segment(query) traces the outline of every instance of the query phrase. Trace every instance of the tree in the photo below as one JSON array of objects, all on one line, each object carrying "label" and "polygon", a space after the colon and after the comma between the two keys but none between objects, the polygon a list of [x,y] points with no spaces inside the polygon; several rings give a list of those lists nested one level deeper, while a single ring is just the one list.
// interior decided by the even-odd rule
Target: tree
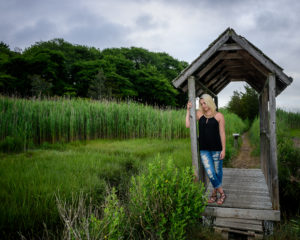
[{"label": "tree", "polygon": [[235,91],[229,103],[228,104],[228,110],[236,114],[243,119],[248,119],[252,122],[259,112],[259,104],[258,95],[256,91],[254,89],[247,85],[244,86],[245,90],[245,93],[241,92]]},{"label": "tree", "polygon": [[94,79],[91,80],[90,85],[88,91],[88,96],[95,99],[100,99],[108,96],[108,92],[105,84],[106,80],[106,78],[102,70],[99,70]]},{"label": "tree", "polygon": [[51,82],[47,82],[45,79],[40,76],[35,74],[36,75],[30,76],[32,89],[31,90],[33,95],[36,96],[40,97],[43,95],[50,95],[51,91],[51,89],[53,85]]}]

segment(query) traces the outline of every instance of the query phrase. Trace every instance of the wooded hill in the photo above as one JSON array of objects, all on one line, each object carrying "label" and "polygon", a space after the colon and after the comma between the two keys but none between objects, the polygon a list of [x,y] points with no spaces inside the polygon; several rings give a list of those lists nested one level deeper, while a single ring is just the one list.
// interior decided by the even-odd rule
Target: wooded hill
[{"label": "wooded hill", "polygon": [[129,48],[113,48],[101,50],[93,47],[72,44],[62,39],[54,39],[46,42],[41,41],[36,43],[22,52],[11,51],[8,45],[2,42],[0,44],[0,92],[9,95],[13,94],[22,97],[45,95],[52,96],[56,95],[61,96],[65,95],[98,99],[103,98],[111,98],[124,99],[129,98],[137,101],[154,105],[165,106],[173,106],[180,107],[185,105],[187,100],[187,95],[174,88],[171,82],[189,63],[175,59],[166,53],[154,53],[142,48],[133,47]]}]

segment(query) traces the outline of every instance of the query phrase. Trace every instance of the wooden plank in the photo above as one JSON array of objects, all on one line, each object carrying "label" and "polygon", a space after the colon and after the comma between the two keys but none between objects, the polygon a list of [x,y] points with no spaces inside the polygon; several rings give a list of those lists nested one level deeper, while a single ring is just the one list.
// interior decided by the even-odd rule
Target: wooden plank
[{"label": "wooden plank", "polygon": [[240,218],[240,222],[231,222],[223,219],[217,218],[216,217],[215,225],[219,227],[226,227],[241,230],[250,230],[259,232],[263,232],[263,229],[261,221],[260,220],[260,224],[256,224],[244,223]]},{"label": "wooden plank", "polygon": [[215,89],[214,90],[215,93],[217,94],[223,89],[231,82],[229,81],[225,81],[227,82],[222,83],[220,86]]},{"label": "wooden plank", "polygon": [[235,222],[239,222],[251,224],[261,225],[262,224],[262,220],[249,219],[235,218],[229,218],[217,217],[216,220],[218,219],[220,221]]},{"label": "wooden plank", "polygon": [[272,204],[270,200],[269,201],[259,202],[255,202],[255,200],[253,197],[253,201],[249,201],[244,199],[230,199],[230,200],[227,198],[224,203],[220,206],[215,203],[209,203],[208,206],[217,206],[221,208],[234,208],[253,209],[257,209],[272,210]]},{"label": "wooden plank", "polygon": [[275,97],[276,93],[275,94],[276,88],[276,81],[275,74],[270,74],[268,78],[269,78],[269,103],[270,119],[269,123],[270,131],[270,165],[271,189],[271,197],[273,205],[274,210],[279,210],[279,186],[278,179],[277,158],[277,151],[276,130],[276,101]]},{"label": "wooden plank", "polygon": [[217,42],[215,42],[213,46],[210,46],[194,61],[174,80],[172,82],[175,87],[176,88],[177,88],[190,76],[205,62],[228,40],[230,32],[231,31],[227,31],[224,35],[219,38]]},{"label": "wooden plank", "polygon": [[267,210],[259,209],[261,210],[253,209],[232,208],[216,207],[207,206],[205,210],[203,215],[206,216],[224,217],[237,218],[254,219],[261,220],[280,221],[280,211],[276,210]]},{"label": "wooden plank", "polygon": [[[254,189],[250,190],[250,189],[243,190],[241,193],[240,189],[224,188],[223,188],[227,195],[228,194],[236,193],[247,194],[253,195],[266,196],[270,196],[268,190],[263,189],[263,190],[258,189]],[[208,189],[209,193],[208,195],[211,195],[211,193],[213,189],[214,188],[210,188]]]},{"label": "wooden plank", "polygon": [[199,174],[198,157],[197,138],[196,117],[196,107],[194,103],[196,102],[195,99],[195,78],[194,76],[190,76],[188,80],[188,91],[189,101],[193,103],[191,108],[189,112],[190,114],[189,118],[190,122],[190,131],[191,143],[192,159],[192,163],[194,168],[194,172],[197,181],[202,180],[204,179],[200,178]]},{"label": "wooden plank", "polygon": [[267,77],[270,72],[267,68],[264,67],[266,66],[261,65],[255,58],[245,51],[238,51],[238,53],[236,54],[238,54],[243,57],[243,58],[247,60],[247,63],[254,67],[256,70],[266,77]]},{"label": "wooden plank", "polygon": [[224,52],[222,52],[220,53],[205,66],[200,72],[196,74],[199,79],[203,77],[206,73],[214,67],[219,61],[223,59],[223,57],[228,53]]},{"label": "wooden plank", "polygon": [[209,88],[199,81],[198,80],[196,84],[199,85],[201,85],[199,86],[213,97],[216,97],[216,94],[212,92]]},{"label": "wooden plank", "polygon": [[242,49],[241,46],[235,43],[230,43],[232,44],[224,44],[217,50],[220,51],[227,51],[236,50],[240,50]]},{"label": "wooden plank", "polygon": [[222,58],[222,59],[227,60],[231,60],[235,59],[240,60],[244,58],[239,54],[236,52],[233,53],[228,53],[223,57]]}]

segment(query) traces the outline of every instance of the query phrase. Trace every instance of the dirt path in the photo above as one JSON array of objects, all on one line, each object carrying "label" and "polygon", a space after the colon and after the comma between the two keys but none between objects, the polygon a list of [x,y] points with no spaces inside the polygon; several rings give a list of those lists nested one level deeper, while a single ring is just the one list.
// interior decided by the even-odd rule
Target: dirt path
[{"label": "dirt path", "polygon": [[260,168],[260,158],[251,156],[251,153],[253,149],[250,144],[249,138],[248,136],[248,132],[247,132],[242,135],[242,145],[239,152],[238,156],[232,160],[231,165],[231,167],[236,168]]}]

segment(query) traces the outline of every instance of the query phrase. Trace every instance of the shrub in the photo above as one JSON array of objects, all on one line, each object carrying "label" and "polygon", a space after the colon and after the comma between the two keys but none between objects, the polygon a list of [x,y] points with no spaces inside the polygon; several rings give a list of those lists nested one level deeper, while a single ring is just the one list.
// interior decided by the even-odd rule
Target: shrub
[{"label": "shrub", "polygon": [[21,138],[17,136],[14,137],[10,136],[6,136],[5,139],[0,142],[0,151],[5,152],[21,152],[23,149],[23,142]]},{"label": "shrub", "polygon": [[[60,216],[64,224],[63,239],[111,239],[124,239],[125,231],[127,227],[126,222],[124,209],[117,198],[116,191],[113,187],[105,199],[104,205],[99,209],[93,205],[91,199],[90,200],[89,204],[86,204],[87,197],[81,193],[77,198],[72,198],[72,202],[68,204],[57,196],[57,204]],[[101,212],[102,216],[100,217]]]},{"label": "shrub", "polygon": [[193,183],[193,170],[190,166],[182,169],[177,169],[173,161],[169,156],[168,162],[163,162],[158,154],[154,162],[149,164],[148,170],[144,173],[136,177],[132,177],[130,191],[129,209],[131,214],[130,219],[134,234],[139,239],[185,239],[187,227],[191,225],[201,218],[201,213],[204,211],[206,202],[205,189],[202,183]]}]

